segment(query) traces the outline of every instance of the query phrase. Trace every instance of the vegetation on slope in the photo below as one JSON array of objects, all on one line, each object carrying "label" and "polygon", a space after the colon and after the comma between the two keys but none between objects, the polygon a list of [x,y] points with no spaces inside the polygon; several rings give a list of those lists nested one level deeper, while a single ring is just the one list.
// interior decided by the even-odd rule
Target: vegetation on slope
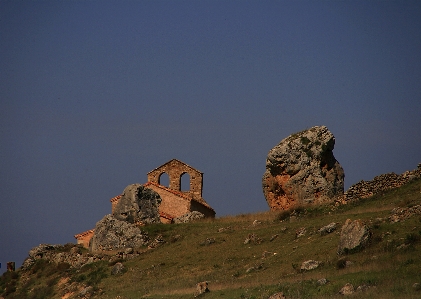
[{"label": "vegetation on slope", "polygon": [[[84,287],[92,286],[92,291],[85,296],[95,298],[193,298],[196,282],[208,281],[211,292],[201,295],[205,298],[268,298],[272,293],[283,292],[287,298],[340,298],[339,291],[346,283],[351,283],[354,287],[367,286],[365,291],[355,293],[352,298],[420,298],[421,291],[414,283],[421,283],[421,215],[415,215],[403,221],[392,223],[387,219],[394,208],[421,205],[421,180],[416,180],[402,187],[339,207],[324,206],[277,213],[271,212],[224,217],[192,223],[171,225],[151,225],[145,227],[152,239],[160,235],[167,242],[155,249],[147,250],[137,258],[122,261],[126,271],[119,275],[111,275],[112,265],[102,261],[85,266],[78,270],[69,269],[66,265],[46,264],[41,260],[32,266],[30,274],[17,272],[4,274],[0,280],[0,296],[7,298],[61,298],[67,294],[63,289],[64,282],[75,281]],[[340,227],[349,219],[361,219],[370,225],[373,236],[369,247],[353,254],[337,256]],[[324,262],[321,266],[311,271],[300,271],[301,263],[310,259]],[[317,230],[332,222],[340,224],[335,232],[322,236]],[[305,227],[306,233],[299,238],[295,233]],[[329,283],[322,285],[316,283],[321,278],[327,279]],[[74,290],[72,296],[79,297],[79,290]],[[244,242],[248,237],[250,242]]]}]

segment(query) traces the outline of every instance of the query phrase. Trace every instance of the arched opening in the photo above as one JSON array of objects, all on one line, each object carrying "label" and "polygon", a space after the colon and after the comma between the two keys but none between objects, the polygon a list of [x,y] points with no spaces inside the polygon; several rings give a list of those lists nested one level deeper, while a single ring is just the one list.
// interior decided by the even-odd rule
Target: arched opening
[{"label": "arched opening", "polygon": [[190,175],[187,173],[183,173],[180,178],[180,191],[190,191]]},{"label": "arched opening", "polygon": [[169,179],[169,175],[165,172],[164,172],[160,174],[158,178],[158,184],[169,188],[169,184],[170,180]]}]

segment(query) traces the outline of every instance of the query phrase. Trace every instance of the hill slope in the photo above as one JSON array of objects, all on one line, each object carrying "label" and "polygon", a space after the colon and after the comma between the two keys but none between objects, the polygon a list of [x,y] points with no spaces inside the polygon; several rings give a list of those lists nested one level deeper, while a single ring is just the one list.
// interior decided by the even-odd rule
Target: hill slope
[{"label": "hill slope", "polygon": [[[298,209],[294,212],[249,214],[185,224],[169,225],[151,225],[145,227],[151,238],[166,241],[156,243],[156,249],[139,248],[139,256],[128,260],[112,258],[112,262],[104,261],[94,262],[75,270],[65,263],[53,264],[41,258],[27,270],[5,273],[0,280],[0,296],[7,298],[180,298],[190,298],[194,296],[196,283],[208,280],[210,292],[202,295],[205,298],[267,298],[274,293],[283,292],[287,298],[340,298],[339,291],[345,284],[350,283],[356,288],[360,285],[364,291],[354,293],[353,298],[421,298],[421,287],[415,283],[421,284],[421,215],[415,212],[405,219],[395,222],[389,221],[393,209],[421,206],[421,180],[417,179],[402,187],[339,207],[325,206],[308,209]],[[371,243],[367,248],[353,254],[338,256],[337,249],[341,225],[348,219],[360,219],[369,224],[373,235]],[[300,271],[301,264],[307,260],[321,261],[322,265],[311,271]],[[338,223],[336,231],[322,236],[317,230],[333,222]],[[110,275],[116,262],[122,262],[124,269],[122,274]],[[60,250],[66,251],[72,246],[64,246]],[[297,233],[305,230],[304,235],[297,237]],[[327,280],[326,284],[317,281],[323,278]]]}]

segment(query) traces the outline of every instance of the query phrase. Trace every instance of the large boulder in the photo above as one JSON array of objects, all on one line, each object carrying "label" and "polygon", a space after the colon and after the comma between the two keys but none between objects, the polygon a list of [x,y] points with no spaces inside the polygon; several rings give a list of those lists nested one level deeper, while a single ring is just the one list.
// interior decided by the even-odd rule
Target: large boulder
[{"label": "large boulder", "polygon": [[360,220],[356,220],[352,221],[351,219],[347,219],[345,223],[342,228],[338,248],[338,252],[337,250],[338,255],[354,252],[362,249],[368,245],[370,241],[372,235],[370,229],[365,223]]},{"label": "large boulder", "polygon": [[263,192],[267,202],[271,210],[284,210],[311,203],[316,203],[330,202],[334,200],[339,196],[343,196],[344,188],[344,173],[343,169],[333,154],[335,139],[332,133],[324,126],[315,126],[310,129],[291,135],[283,140],[276,146],[269,151],[266,161],[266,171],[263,176],[262,182]]},{"label": "large boulder", "polygon": [[114,217],[119,220],[131,223],[140,223],[145,224],[156,223],[160,223],[159,208],[161,201],[161,199],[158,193],[151,189],[147,188],[140,184],[131,184],[125,188],[122,195],[113,212]]},{"label": "large boulder", "polygon": [[90,242],[90,250],[93,252],[112,251],[119,250],[126,248],[138,248],[147,244],[149,240],[147,233],[143,232],[139,227],[126,221],[117,220],[113,215],[107,215],[97,223],[95,228],[95,232]]}]

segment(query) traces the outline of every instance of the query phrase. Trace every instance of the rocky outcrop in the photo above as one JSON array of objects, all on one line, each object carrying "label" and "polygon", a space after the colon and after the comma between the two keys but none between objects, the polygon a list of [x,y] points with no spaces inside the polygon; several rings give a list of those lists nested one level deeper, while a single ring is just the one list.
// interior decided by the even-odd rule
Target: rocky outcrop
[{"label": "rocky outcrop", "polygon": [[60,263],[64,263],[68,264],[71,268],[79,268],[86,264],[101,260],[103,259],[103,256],[91,254],[83,250],[81,246],[70,243],[68,244],[62,245],[40,244],[39,246],[32,248],[29,252],[28,256],[23,263],[20,270],[26,270],[30,268],[37,260],[44,259],[50,262],[58,264]]},{"label": "rocky outcrop", "polygon": [[103,219],[97,222],[94,235],[90,242],[90,249],[92,252],[96,252],[120,250],[124,248],[138,248],[147,244],[149,240],[147,233],[144,232],[137,226],[128,222],[119,220],[112,215],[106,215]]},{"label": "rocky outcrop", "polygon": [[367,225],[360,220],[351,221],[351,219],[347,219],[345,223],[342,228],[340,238],[337,254],[340,255],[346,253],[351,253],[359,250],[365,247],[369,242],[371,238],[371,232]]},{"label": "rocky outcrop", "polygon": [[282,140],[279,144],[269,151],[266,161],[266,171],[263,176],[262,182],[263,192],[267,202],[271,210],[285,210],[298,206],[313,203],[332,202],[337,196],[343,196],[344,186],[344,172],[340,164],[335,158],[333,154],[335,139],[332,133],[324,126],[316,126],[312,128],[292,135]]},{"label": "rocky outcrop", "polygon": [[193,211],[180,216],[173,219],[173,223],[186,223],[202,219],[206,216],[205,215],[197,211]]},{"label": "rocky outcrop", "polygon": [[160,223],[159,208],[161,201],[159,194],[151,189],[147,188],[140,184],[131,184],[125,188],[119,201],[114,208],[113,215],[117,220],[133,223],[140,223],[145,224],[156,223]]}]

